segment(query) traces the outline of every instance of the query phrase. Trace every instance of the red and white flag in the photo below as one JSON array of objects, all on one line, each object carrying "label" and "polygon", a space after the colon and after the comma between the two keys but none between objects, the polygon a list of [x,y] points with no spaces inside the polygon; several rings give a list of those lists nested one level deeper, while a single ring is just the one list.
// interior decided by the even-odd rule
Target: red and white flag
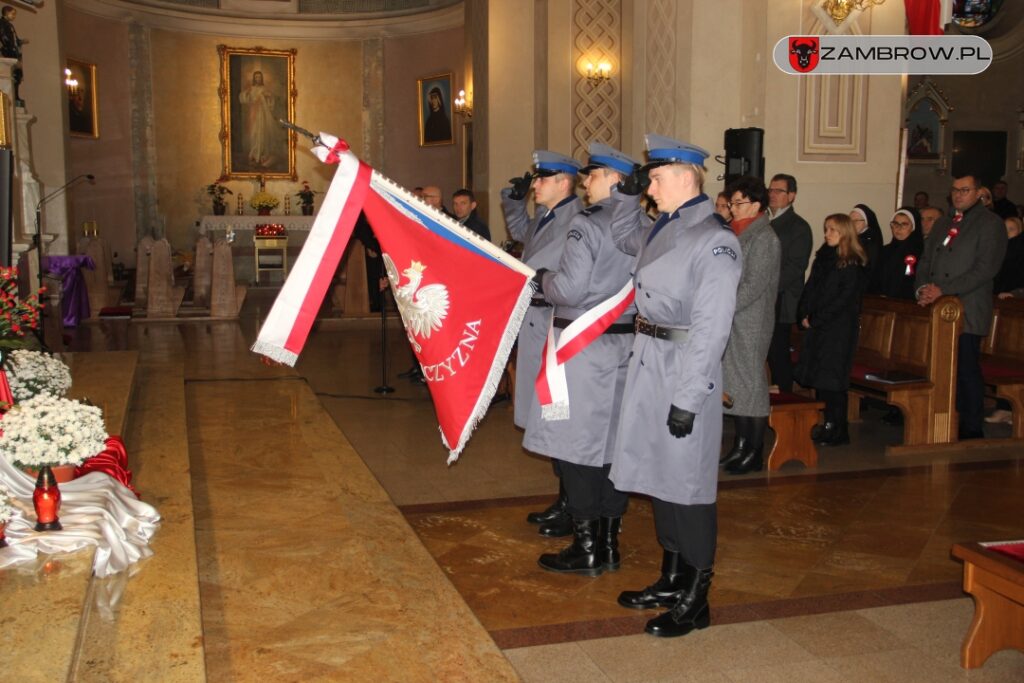
[{"label": "red and white flag", "polygon": [[446,216],[429,207],[357,159],[342,140],[321,133],[325,145],[313,150],[324,162],[340,164],[311,232],[251,350],[289,365],[295,364],[361,211],[365,214],[380,244],[391,287],[409,339],[433,398],[443,442],[449,450],[449,464],[457,459],[472,432],[489,407],[532,294],[531,269]]}]

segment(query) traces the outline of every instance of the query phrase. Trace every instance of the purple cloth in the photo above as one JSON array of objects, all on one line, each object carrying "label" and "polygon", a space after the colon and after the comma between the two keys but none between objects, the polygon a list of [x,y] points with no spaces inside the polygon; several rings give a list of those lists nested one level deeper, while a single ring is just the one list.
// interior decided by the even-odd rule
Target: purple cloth
[{"label": "purple cloth", "polygon": [[75,255],[71,256],[48,256],[43,259],[43,271],[59,275],[62,280],[62,291],[61,308],[64,326],[71,327],[76,327],[81,319],[90,317],[90,310],[87,289],[80,270],[83,267],[94,270],[96,266],[90,256],[84,255]]}]

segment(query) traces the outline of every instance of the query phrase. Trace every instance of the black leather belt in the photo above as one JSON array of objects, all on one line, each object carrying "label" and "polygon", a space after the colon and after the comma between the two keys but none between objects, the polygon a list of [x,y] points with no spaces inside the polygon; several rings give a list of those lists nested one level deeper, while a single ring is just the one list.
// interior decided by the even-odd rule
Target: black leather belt
[{"label": "black leather belt", "polygon": [[686,329],[674,328],[661,326],[651,323],[641,316],[637,315],[635,321],[635,333],[642,334],[677,343],[686,341],[690,332]]},{"label": "black leather belt", "polygon": [[541,298],[532,298],[529,305],[535,307],[550,307],[553,305],[545,300]]},{"label": "black leather belt", "polygon": [[[634,325],[629,323],[612,323],[602,334],[634,334]],[[573,320],[557,317],[553,318],[553,327],[560,329],[564,329],[574,322]]]}]

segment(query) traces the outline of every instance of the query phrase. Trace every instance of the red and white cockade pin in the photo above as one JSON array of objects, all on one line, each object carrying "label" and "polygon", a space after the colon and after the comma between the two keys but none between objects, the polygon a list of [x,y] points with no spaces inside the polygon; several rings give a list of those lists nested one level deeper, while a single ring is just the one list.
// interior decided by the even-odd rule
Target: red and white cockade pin
[{"label": "red and white cockade pin", "polygon": [[943,247],[948,247],[952,242],[959,234],[959,229],[956,227],[951,227],[948,232],[942,244]]},{"label": "red and white cockade pin", "polygon": [[917,262],[917,258],[914,254],[909,254],[905,257],[904,261],[906,265],[905,274],[907,276],[913,276],[915,273],[915,266]]}]

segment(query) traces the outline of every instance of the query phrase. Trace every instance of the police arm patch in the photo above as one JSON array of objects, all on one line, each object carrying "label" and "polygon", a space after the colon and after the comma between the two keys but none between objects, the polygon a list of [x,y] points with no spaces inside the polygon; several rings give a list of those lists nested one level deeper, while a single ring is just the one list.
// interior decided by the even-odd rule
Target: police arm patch
[{"label": "police arm patch", "polygon": [[737,260],[737,255],[735,251],[730,247],[726,246],[718,246],[714,247],[712,251],[714,256],[722,255],[723,254],[730,256],[733,260]]},{"label": "police arm patch", "polygon": [[575,229],[570,229],[567,234],[567,239],[582,240],[583,236],[581,232]]}]

